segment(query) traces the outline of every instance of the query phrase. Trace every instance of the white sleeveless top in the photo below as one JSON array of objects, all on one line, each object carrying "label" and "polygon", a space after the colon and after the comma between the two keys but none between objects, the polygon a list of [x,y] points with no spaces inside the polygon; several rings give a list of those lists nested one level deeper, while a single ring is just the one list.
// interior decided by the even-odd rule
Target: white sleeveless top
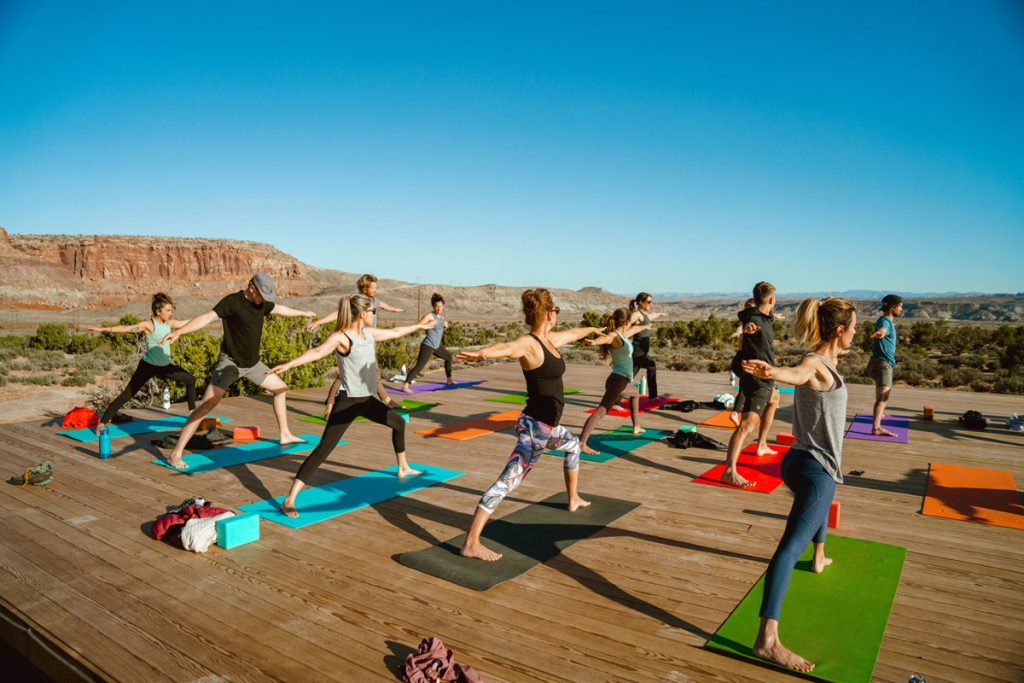
[{"label": "white sleeveless top", "polygon": [[363,397],[375,395],[377,382],[377,370],[374,338],[364,331],[362,339],[357,338],[349,331],[344,332],[350,341],[350,349],[346,355],[335,350],[341,382],[341,389],[349,398]]}]

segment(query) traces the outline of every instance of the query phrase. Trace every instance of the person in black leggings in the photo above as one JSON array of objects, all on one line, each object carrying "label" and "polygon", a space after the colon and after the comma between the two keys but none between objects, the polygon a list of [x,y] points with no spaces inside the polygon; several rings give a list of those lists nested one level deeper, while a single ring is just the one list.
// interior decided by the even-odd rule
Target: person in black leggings
[{"label": "person in black leggings", "polygon": [[651,312],[652,300],[652,295],[646,292],[640,292],[629,304],[630,317],[629,326],[647,326],[645,330],[638,333],[633,340],[633,377],[635,378],[641,369],[645,370],[648,386],[648,399],[653,400],[658,398],[656,363],[650,355],[651,335],[650,326],[652,321],[664,316],[663,312]]},{"label": "person in black leggings", "polygon": [[417,324],[422,325],[432,324],[421,343],[416,363],[406,376],[402,389],[406,393],[412,393],[411,386],[415,378],[426,365],[433,355],[443,359],[447,381],[449,385],[453,384],[452,373],[452,364],[453,356],[442,344],[443,331],[448,328],[448,324],[441,315],[444,307],[444,298],[438,293],[434,293],[431,298],[433,310],[425,315]]}]

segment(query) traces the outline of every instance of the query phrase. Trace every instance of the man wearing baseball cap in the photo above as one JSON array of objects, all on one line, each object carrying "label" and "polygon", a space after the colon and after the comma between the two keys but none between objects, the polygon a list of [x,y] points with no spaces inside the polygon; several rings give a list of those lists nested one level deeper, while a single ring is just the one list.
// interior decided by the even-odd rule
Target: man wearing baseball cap
[{"label": "man wearing baseball cap", "polygon": [[903,314],[903,298],[895,294],[888,294],[883,298],[881,308],[882,314],[875,323],[872,347],[872,356],[867,366],[866,374],[876,382],[876,398],[873,410],[873,435],[895,437],[894,433],[882,427],[885,407],[890,397],[893,380],[893,372],[896,364],[895,353],[897,338],[894,318]]},{"label": "man wearing baseball cap", "polygon": [[245,378],[273,395],[273,407],[280,431],[280,445],[303,441],[292,434],[287,425],[286,402],[286,384],[277,375],[267,375],[269,368],[258,359],[264,319],[271,313],[287,317],[316,317],[313,311],[300,311],[277,303],[273,277],[265,273],[255,273],[245,289],[226,296],[208,312],[194,318],[180,328],[167,335],[162,342],[172,342],[182,335],[201,329],[218,318],[223,322],[223,338],[219,357],[215,364],[202,401],[188,417],[174,450],[168,459],[169,464],[176,469],[186,469],[187,465],[182,458],[184,448],[195,432],[200,422],[219,402],[232,384]]}]

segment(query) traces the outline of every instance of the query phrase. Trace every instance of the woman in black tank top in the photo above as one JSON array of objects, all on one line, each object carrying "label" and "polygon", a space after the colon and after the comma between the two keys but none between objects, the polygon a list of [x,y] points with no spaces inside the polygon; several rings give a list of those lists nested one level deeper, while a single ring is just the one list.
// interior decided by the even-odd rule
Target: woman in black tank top
[{"label": "woman in black tank top", "polygon": [[562,378],[566,367],[564,359],[557,353],[557,348],[601,331],[597,328],[577,328],[554,332],[559,311],[546,288],[525,291],[522,296],[523,310],[532,332],[512,341],[493,344],[473,352],[460,353],[458,357],[466,361],[506,358],[519,360],[527,385],[527,402],[517,424],[517,443],[500,476],[483,495],[477,507],[461,553],[465,556],[488,561],[498,560],[501,556],[487,548],[480,541],[482,530],[499,503],[517,487],[544,451],[554,449],[565,451],[564,472],[570,511],[590,505],[578,494],[579,440],[559,423],[564,403]]}]

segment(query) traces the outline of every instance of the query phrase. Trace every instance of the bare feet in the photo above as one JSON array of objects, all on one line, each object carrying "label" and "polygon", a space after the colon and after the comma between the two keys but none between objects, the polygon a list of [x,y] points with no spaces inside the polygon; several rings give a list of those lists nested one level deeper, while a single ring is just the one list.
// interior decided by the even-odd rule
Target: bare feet
[{"label": "bare feet", "polygon": [[307,442],[303,439],[295,436],[291,434],[282,435],[279,441],[280,446],[298,443],[305,443]]},{"label": "bare feet", "polygon": [[401,388],[401,391],[408,394],[412,394],[413,392],[409,384],[405,382]]},{"label": "bare feet", "polygon": [[581,444],[580,449],[581,453],[592,455],[599,455],[600,451],[594,449],[585,444]]},{"label": "bare feet", "polygon": [[814,668],[814,664],[806,660],[783,646],[777,639],[769,643],[756,642],[753,648],[753,653],[760,658],[773,662],[785,667],[801,672],[811,672]]},{"label": "bare feet", "polygon": [[769,455],[776,455],[777,451],[771,448],[766,445],[758,445],[756,452],[756,457],[763,457]]},{"label": "bare feet", "polygon": [[446,384],[450,386],[455,384],[455,382],[452,378],[448,378],[446,382]]},{"label": "bare feet", "polygon": [[635,435],[639,435],[644,433],[645,429],[641,427],[634,427],[632,433]]},{"label": "bare feet", "polygon": [[737,428],[740,423],[740,415],[734,411],[730,413],[729,419]]},{"label": "bare feet", "polygon": [[568,505],[568,509],[570,512],[574,512],[580,508],[591,506],[591,502],[583,499],[577,495],[570,500]]},{"label": "bare feet", "polygon": [[172,454],[168,459],[168,464],[173,468],[179,470],[188,470],[188,464],[184,462],[182,456]]},{"label": "bare feet", "polygon": [[872,428],[872,435],[877,436],[893,437],[894,438],[898,435],[884,428],[880,427]]},{"label": "bare feet", "polygon": [[405,467],[399,467],[397,474],[398,478],[403,478],[421,475],[422,471],[413,469],[407,466]]},{"label": "bare feet", "polygon": [[465,557],[491,562],[495,561],[501,558],[501,554],[490,550],[478,542],[466,543],[460,550],[460,554]]},{"label": "bare feet", "polygon": [[290,518],[296,518],[299,516],[297,511],[295,507],[294,500],[286,497],[281,506],[281,512],[286,516]]},{"label": "bare feet", "polygon": [[754,484],[740,475],[736,471],[729,468],[726,468],[720,479],[721,482],[727,484],[743,488],[746,488],[754,486]]},{"label": "bare feet", "polygon": [[824,568],[833,563],[833,559],[822,555],[821,557],[815,556],[813,560],[812,566],[812,570],[816,573],[821,573],[824,569]]}]

